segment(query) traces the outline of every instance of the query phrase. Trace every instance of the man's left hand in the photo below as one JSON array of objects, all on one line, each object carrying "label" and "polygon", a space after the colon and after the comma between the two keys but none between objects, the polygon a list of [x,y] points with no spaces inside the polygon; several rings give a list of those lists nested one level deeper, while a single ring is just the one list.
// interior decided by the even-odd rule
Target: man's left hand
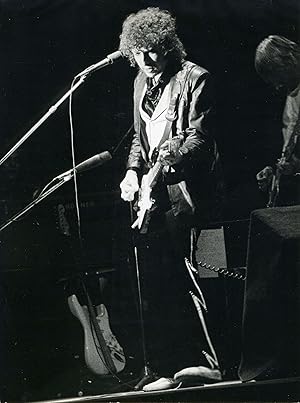
[{"label": "man's left hand", "polygon": [[277,165],[278,168],[283,175],[292,175],[298,173],[300,173],[300,159],[293,155],[292,156],[288,162],[283,161],[279,161]]},{"label": "man's left hand", "polygon": [[181,162],[184,155],[180,152],[179,147],[174,147],[174,142],[171,140],[166,140],[161,146],[159,152],[158,159],[161,164],[165,166],[171,166],[177,164]]}]

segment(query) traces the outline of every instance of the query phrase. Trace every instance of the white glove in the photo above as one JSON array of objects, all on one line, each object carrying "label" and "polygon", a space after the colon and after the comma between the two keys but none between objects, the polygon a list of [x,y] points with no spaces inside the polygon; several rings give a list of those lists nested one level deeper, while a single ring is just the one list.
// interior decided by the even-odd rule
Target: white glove
[{"label": "white glove", "polygon": [[128,170],[123,180],[120,184],[121,194],[121,198],[125,201],[133,201],[135,193],[139,190],[139,187],[137,173],[133,170]]}]

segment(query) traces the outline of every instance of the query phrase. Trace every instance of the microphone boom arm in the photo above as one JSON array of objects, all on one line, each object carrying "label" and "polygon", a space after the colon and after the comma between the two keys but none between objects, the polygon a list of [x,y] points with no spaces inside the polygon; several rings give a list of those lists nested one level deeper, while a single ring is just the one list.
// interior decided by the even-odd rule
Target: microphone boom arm
[{"label": "microphone boom arm", "polygon": [[83,83],[85,79],[84,75],[80,77],[80,79],[52,106],[49,109],[34,125],[31,129],[27,131],[23,137],[1,158],[0,162],[0,166],[23,144],[38,128],[43,123],[47,120],[49,116],[51,116],[64,101]]},{"label": "microphone boom arm", "polygon": [[[23,216],[26,212],[30,211],[33,207],[39,203],[64,184],[70,180],[74,177],[74,169],[72,169],[60,175],[59,175],[50,181],[43,189],[39,196],[37,197],[24,208],[17,213],[13,216],[6,222],[0,226],[0,232]],[[111,154],[107,150],[85,161],[77,166],[78,172],[83,171],[88,169],[93,168],[93,166],[101,165],[112,158]],[[59,181],[47,190],[48,186],[54,181]]]},{"label": "microphone boom arm", "polygon": [[97,70],[110,64],[115,63],[113,62],[123,56],[120,51],[115,51],[107,56],[106,58],[99,62],[90,66],[75,76],[75,79],[79,79],[54,105],[50,107],[48,111],[34,124],[30,130],[28,130],[22,138],[1,158],[0,163],[0,167],[30,136],[38,129],[41,124],[45,122],[49,116],[51,116],[64,101],[82,84],[87,76],[91,73]]},{"label": "microphone boom arm", "polygon": [[24,208],[17,213],[13,216],[6,222],[0,226],[0,232],[10,225],[11,224],[16,221],[29,211],[36,205],[61,186],[72,178],[72,174],[64,177],[59,180],[59,182],[54,185],[49,189],[41,194]]}]

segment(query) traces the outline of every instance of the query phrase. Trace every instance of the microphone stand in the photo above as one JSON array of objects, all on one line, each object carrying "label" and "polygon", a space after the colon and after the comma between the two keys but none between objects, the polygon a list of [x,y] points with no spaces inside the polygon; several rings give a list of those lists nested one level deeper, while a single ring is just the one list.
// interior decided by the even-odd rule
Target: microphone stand
[{"label": "microphone stand", "polygon": [[134,386],[134,390],[139,390],[143,388],[146,384],[155,379],[155,376],[149,366],[146,347],[145,328],[143,309],[142,295],[140,279],[140,274],[138,258],[138,253],[137,246],[134,246],[134,256],[136,272],[137,281],[138,295],[139,307],[140,325],[141,335],[142,349],[144,365],[143,368],[142,376],[138,383]]},{"label": "microphone stand", "polygon": [[[138,382],[134,387],[134,390],[140,390],[147,384],[155,380],[155,375],[151,369],[149,365],[149,360],[148,362],[146,343],[145,326],[143,310],[142,291],[139,261],[137,242],[135,235],[133,231],[132,236],[134,258],[134,262],[136,274],[137,283],[138,299],[138,309],[140,325],[141,337],[142,350],[143,358],[143,364],[144,364],[142,373],[141,378]],[[130,210],[131,222],[133,222],[133,209],[131,201],[130,203]]]}]

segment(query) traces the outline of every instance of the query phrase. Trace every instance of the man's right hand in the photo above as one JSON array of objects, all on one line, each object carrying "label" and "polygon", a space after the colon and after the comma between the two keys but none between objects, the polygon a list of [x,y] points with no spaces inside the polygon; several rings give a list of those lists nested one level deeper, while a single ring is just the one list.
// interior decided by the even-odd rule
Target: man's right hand
[{"label": "man's right hand", "polygon": [[139,187],[137,173],[133,170],[128,170],[123,180],[120,184],[121,194],[121,198],[125,201],[133,201],[135,193],[139,190]]},{"label": "man's right hand", "polygon": [[268,166],[264,168],[264,169],[257,173],[256,177],[258,184],[259,189],[263,191],[265,191],[269,189],[272,180],[273,174],[273,170],[271,166]]}]

